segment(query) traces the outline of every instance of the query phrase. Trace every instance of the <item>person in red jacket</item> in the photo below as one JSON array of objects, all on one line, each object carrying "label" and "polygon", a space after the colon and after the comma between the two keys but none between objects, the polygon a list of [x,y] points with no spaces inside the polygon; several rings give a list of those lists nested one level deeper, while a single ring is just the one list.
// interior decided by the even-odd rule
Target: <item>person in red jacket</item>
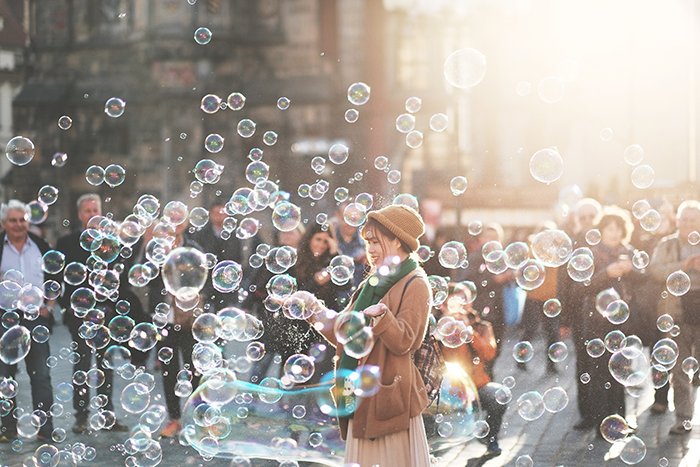
[{"label": "person in red jacket", "polygon": [[458,288],[452,285],[448,298],[442,306],[443,316],[448,316],[464,323],[473,330],[472,340],[455,348],[444,347],[444,355],[445,361],[457,364],[468,374],[477,387],[481,408],[485,413],[485,420],[489,426],[489,431],[487,436],[480,438],[487,443],[487,451],[484,456],[489,458],[498,456],[502,452],[498,442],[498,435],[507,406],[505,404],[508,399],[509,390],[500,384],[492,382],[486,367],[491,362],[496,358],[497,346],[491,323],[481,319],[471,305],[470,291],[465,288]]}]

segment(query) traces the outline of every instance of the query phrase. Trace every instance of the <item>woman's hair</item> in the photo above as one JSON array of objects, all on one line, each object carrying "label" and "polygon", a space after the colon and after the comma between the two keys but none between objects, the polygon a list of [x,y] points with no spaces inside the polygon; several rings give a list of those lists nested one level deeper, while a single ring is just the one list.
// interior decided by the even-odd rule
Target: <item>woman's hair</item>
[{"label": "woman's hair", "polygon": [[329,249],[319,257],[315,257],[311,251],[310,244],[314,235],[321,233],[325,234],[334,239],[335,237],[332,228],[323,229],[321,225],[315,223],[307,229],[299,243],[297,255],[298,258],[294,274],[299,282],[303,282],[307,280],[311,277],[323,267],[328,265],[333,255]]},{"label": "woman's hair", "polygon": [[[411,249],[405,242],[401,240],[383,225],[374,219],[369,219],[362,228],[361,233],[361,237],[366,241],[373,236],[377,237],[383,251],[386,252],[386,241],[393,241],[394,239],[399,240],[401,250],[408,254],[412,253]],[[367,254],[368,261],[371,261],[370,256]],[[369,242],[366,242],[366,246],[368,246]]]},{"label": "woman's hair", "polygon": [[601,230],[611,224],[615,224],[620,227],[623,233],[622,243],[625,244],[629,242],[634,228],[629,212],[617,206],[606,206],[602,211],[595,223],[596,229]]}]

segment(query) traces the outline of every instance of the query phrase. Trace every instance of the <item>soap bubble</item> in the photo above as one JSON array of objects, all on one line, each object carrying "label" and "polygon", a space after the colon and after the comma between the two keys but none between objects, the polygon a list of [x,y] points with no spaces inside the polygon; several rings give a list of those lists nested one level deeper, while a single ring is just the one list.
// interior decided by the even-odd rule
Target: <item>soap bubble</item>
[{"label": "soap bubble", "polygon": [[347,109],[344,115],[344,118],[346,122],[351,123],[355,123],[359,118],[359,111],[355,109],[351,108],[352,109]]},{"label": "soap bubble", "polygon": [[23,360],[29,352],[31,348],[31,335],[28,329],[20,325],[14,325],[6,331],[0,338],[0,360],[7,365],[13,365]]},{"label": "soap bubble", "polygon": [[365,104],[369,101],[370,97],[370,86],[362,82],[357,82],[350,85],[347,92],[347,96],[348,100],[351,104],[359,106]]},{"label": "soap bubble", "polygon": [[60,117],[59,118],[57,122],[58,126],[61,130],[66,130],[70,129],[72,125],[72,121],[71,117],[64,115]]},{"label": "soap bubble", "polygon": [[253,161],[248,164],[245,174],[248,181],[253,184],[257,184],[263,182],[267,180],[269,176],[269,166],[265,163],[261,161]]},{"label": "soap bubble", "polygon": [[52,156],[51,165],[55,167],[60,167],[58,168],[65,166],[66,163],[68,159],[68,155],[66,153],[62,152],[57,152]]},{"label": "soap bubble", "polygon": [[571,258],[573,251],[573,243],[567,234],[561,230],[545,230],[535,235],[531,241],[531,247],[533,255],[547,267],[557,267],[563,265]]},{"label": "soap bubble", "polygon": [[529,341],[521,341],[514,345],[512,354],[514,359],[519,363],[524,363],[529,361],[533,358],[534,354],[534,349],[532,345]]},{"label": "soap bubble", "polygon": [[277,204],[274,209],[272,215],[272,223],[277,230],[284,232],[288,232],[297,228],[301,221],[301,211],[299,207],[289,202],[284,201]]},{"label": "soap bubble", "polygon": [[606,416],[600,424],[600,434],[605,440],[611,443],[624,439],[633,431],[623,417],[617,414]]},{"label": "soap bubble", "polygon": [[50,185],[44,185],[38,192],[37,200],[43,204],[49,206],[53,204],[57,201],[58,197],[59,190],[55,187]]},{"label": "soap bubble", "polygon": [[221,135],[217,134],[210,134],[206,136],[204,144],[205,149],[210,153],[218,153],[223,149],[224,145],[224,139]]},{"label": "soap bubble", "polygon": [[415,126],[415,116],[411,114],[400,114],[396,119],[395,124],[396,130],[402,133],[408,133],[414,130]]},{"label": "soap bubble", "polygon": [[626,337],[622,331],[618,330],[613,330],[606,334],[603,340],[605,344],[606,350],[612,353],[618,351],[622,348],[624,341]]},{"label": "soap bubble", "polygon": [[[413,149],[419,148],[423,143],[423,133],[420,131],[414,130],[406,133],[406,145]],[[399,172],[397,171],[391,171],[394,172]],[[390,181],[392,183],[396,183],[391,181]]]},{"label": "soap bubble", "polygon": [[431,286],[432,294],[432,298],[431,305],[435,307],[439,306],[447,299],[448,295],[449,285],[447,279],[443,277],[436,275],[432,275],[428,277],[429,285]]},{"label": "soap bubble", "polygon": [[666,281],[666,287],[669,292],[670,293],[675,296],[682,296],[690,290],[691,283],[688,274],[681,270],[670,273]]},{"label": "soap bubble", "polygon": [[214,267],[211,274],[212,285],[217,292],[226,293],[230,293],[239,288],[243,275],[243,271],[240,264],[232,260],[223,260]]},{"label": "soap bubble", "polygon": [[537,88],[539,97],[544,103],[552,104],[560,101],[564,95],[564,83],[562,79],[556,76],[551,76],[542,79],[538,84]]},{"label": "soap bubble", "polygon": [[196,298],[204,285],[207,277],[206,258],[204,254],[195,248],[187,247],[179,247],[170,252],[163,266],[162,273],[163,280],[166,290],[177,298],[182,301],[188,301]]},{"label": "soap bubble", "polygon": [[440,264],[444,267],[450,269],[455,269],[461,267],[461,266],[467,258],[467,251],[464,245],[457,241],[448,241],[441,248],[438,257]]},{"label": "soap bubble", "polygon": [[476,49],[468,48],[453,51],[447,58],[444,63],[443,71],[446,81],[452,86],[463,89],[467,89],[475,86],[481,82],[485,75],[486,71],[486,60],[484,55]]},{"label": "soap bubble", "polygon": [[515,462],[515,467],[531,467],[535,464],[534,463],[532,459],[531,456],[527,455],[519,455]]},{"label": "soap bubble", "polygon": [[363,224],[366,220],[367,216],[367,212],[363,205],[356,203],[349,203],[344,209],[343,213],[343,217],[346,223],[354,227],[358,227]]},{"label": "soap bubble", "polygon": [[286,378],[295,384],[307,382],[313,376],[315,369],[314,359],[304,354],[295,354],[287,358],[283,368],[284,375],[283,379]]},{"label": "soap bubble", "polygon": [[649,188],[653,183],[655,178],[655,174],[654,170],[651,166],[647,165],[638,165],[632,172],[631,179],[632,183],[636,188],[643,189]]},{"label": "soap bubble", "polygon": [[97,165],[92,165],[87,169],[85,173],[85,177],[87,181],[90,185],[97,186],[101,185],[104,181],[105,172],[103,168]]},{"label": "soap bubble", "polygon": [[217,112],[220,108],[221,104],[221,98],[214,94],[206,94],[201,100],[200,105],[200,109],[204,112],[208,114],[212,114]]},{"label": "soap bubble", "polygon": [[569,400],[568,394],[564,388],[558,386],[549,389],[542,395],[545,408],[548,412],[555,413],[561,412],[563,410],[567,407]]},{"label": "soap bubble", "polygon": [[620,459],[625,463],[629,465],[634,465],[640,463],[645,458],[647,450],[645,443],[638,437],[633,435],[624,440],[625,444],[620,454]]},{"label": "soap bubble", "polygon": [[219,329],[221,326],[221,320],[219,316],[213,313],[203,313],[196,317],[192,324],[192,329],[191,331],[194,338],[197,342],[212,343],[216,341],[220,333]]},{"label": "soap bubble", "polygon": [[429,126],[432,131],[440,133],[446,130],[449,122],[447,115],[443,113],[437,113],[432,115],[429,122]]},{"label": "soap bubble", "polygon": [[150,396],[150,392],[146,386],[140,383],[134,382],[125,386],[121,393],[120,400],[122,408],[129,413],[134,414],[144,412],[150,403],[151,398]]},{"label": "soap bubble", "polygon": [[109,164],[104,170],[104,182],[109,186],[113,188],[120,185],[124,182],[126,174],[125,169],[121,166],[117,164]]},{"label": "soap bubble", "polygon": [[530,391],[521,395],[517,400],[517,411],[522,418],[527,421],[532,421],[541,417],[545,411],[545,404],[542,395],[536,391]]},{"label": "soap bubble", "polygon": [[394,185],[399,183],[401,179],[401,173],[399,170],[393,169],[388,172],[387,176],[387,180],[390,184],[394,184]]},{"label": "soap bubble", "polygon": [[19,166],[27,165],[33,158],[35,154],[35,148],[33,142],[28,138],[21,136],[15,136],[6,144],[6,158],[13,164]]},{"label": "soap bubble", "polygon": [[278,109],[283,110],[287,110],[290,106],[291,102],[289,98],[285,97],[280,97],[277,101],[277,105]]},{"label": "soap bubble", "polygon": [[276,132],[272,131],[266,131],[263,135],[263,143],[268,146],[272,146],[275,145],[278,139],[278,135]]},{"label": "soap bubble", "polygon": [[205,45],[211,42],[212,36],[212,32],[208,28],[204,27],[200,27],[195,30],[194,35],[194,39],[197,44],[201,45]]},{"label": "soap bubble", "polygon": [[613,353],[608,363],[608,367],[611,375],[624,386],[637,386],[643,383],[649,374],[650,370],[649,362],[643,352],[634,347],[624,347],[623,349]]},{"label": "soap bubble", "polygon": [[553,318],[557,316],[561,313],[562,306],[559,300],[555,298],[551,298],[544,302],[543,307],[543,313],[549,318]]},{"label": "soap bubble", "polygon": [[29,223],[35,225],[43,223],[47,219],[48,215],[48,206],[37,200],[35,200],[28,203],[26,207],[27,213],[27,219]]},{"label": "soap bubble", "polygon": [[601,140],[606,142],[612,140],[613,136],[614,136],[614,132],[612,128],[603,128],[602,130],[601,128],[599,135]]},{"label": "soap bubble", "polygon": [[587,231],[585,235],[585,239],[588,244],[589,245],[593,246],[598,244],[601,240],[601,234],[599,230],[597,229],[592,229],[588,231]]},{"label": "soap bubble", "polygon": [[328,151],[328,157],[330,161],[337,165],[340,165],[346,162],[349,156],[349,148],[341,143],[336,143],[331,146]]},{"label": "soap bubble", "polygon": [[374,161],[374,165],[377,170],[384,170],[388,168],[389,166],[389,161],[387,157],[385,156],[377,156]]},{"label": "soap bubble", "polygon": [[674,320],[672,316],[668,314],[663,314],[657,318],[656,322],[658,330],[662,332],[669,332],[672,328],[674,324]]},{"label": "soap bubble", "polygon": [[[242,93],[238,92],[231,92],[227,98],[227,104],[228,108],[234,111],[240,111],[244,106],[246,101],[246,97]],[[254,122],[246,119],[247,122],[253,123],[253,132],[255,126]],[[248,137],[241,134],[240,129],[240,122],[239,124],[239,131],[238,131],[241,136]]]},{"label": "soap bubble", "polygon": [[545,184],[549,184],[557,180],[562,176],[564,165],[562,157],[556,149],[552,148],[545,148],[534,153],[529,162],[530,173],[534,179]]},{"label": "soap bubble", "polygon": [[116,97],[112,97],[105,102],[104,112],[110,117],[115,118],[121,117],[125,113],[126,102],[120,98]]},{"label": "soap bubble", "polygon": [[691,356],[692,357],[687,357],[682,361],[681,366],[681,370],[688,376],[691,381],[694,374],[698,372],[699,367],[699,363],[697,359]]},{"label": "soap bubble", "polygon": [[638,269],[641,270],[645,269],[649,264],[650,260],[649,254],[642,250],[638,250],[634,252],[632,259],[633,266]]},{"label": "soap bubble", "polygon": [[533,290],[542,285],[545,279],[545,269],[541,262],[533,259],[529,259],[521,264],[516,271],[515,278],[519,287],[526,291]]},{"label": "soap bubble", "polygon": [[528,81],[521,81],[516,84],[516,92],[518,96],[523,97],[524,97],[530,94],[532,90],[532,83]]},{"label": "soap bubble", "polygon": [[507,267],[512,269],[516,269],[522,264],[529,258],[529,248],[526,242],[513,242],[506,247],[504,251],[505,256],[505,260]]},{"label": "soap bubble", "polygon": [[548,347],[548,356],[551,361],[556,363],[564,361],[568,355],[568,348],[564,342],[555,342]]},{"label": "soap bubble", "polygon": [[586,347],[586,351],[588,355],[594,358],[597,358],[601,356],[605,353],[606,348],[605,344],[601,338],[595,338],[587,342]]},{"label": "soap bubble", "polygon": [[632,166],[638,165],[644,158],[645,153],[643,147],[637,144],[633,144],[624,149],[624,159],[626,163]]},{"label": "soap bubble", "polygon": [[450,184],[450,189],[453,195],[458,196],[462,194],[466,191],[468,184],[466,177],[462,176],[456,176],[451,179]]},{"label": "soap bubble", "polygon": [[42,260],[42,269],[45,273],[50,274],[58,274],[63,268],[65,264],[65,255],[59,251],[55,250],[49,250],[43,255]]},{"label": "soap bubble", "polygon": [[253,136],[255,132],[256,128],[256,123],[249,119],[243,119],[239,121],[237,127],[237,131],[240,136],[245,138],[249,138]]}]

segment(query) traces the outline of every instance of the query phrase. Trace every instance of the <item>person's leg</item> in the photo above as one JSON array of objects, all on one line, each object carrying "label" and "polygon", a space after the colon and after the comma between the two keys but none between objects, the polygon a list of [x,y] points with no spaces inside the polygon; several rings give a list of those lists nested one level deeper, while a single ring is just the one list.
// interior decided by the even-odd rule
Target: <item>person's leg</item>
[{"label": "person's leg", "polygon": [[[0,435],[5,436],[8,438],[13,438],[17,436],[17,421],[12,415],[12,413],[16,407],[16,399],[14,397],[8,401],[9,405],[0,407],[0,415],[2,426],[0,429]],[[16,365],[8,365],[0,360],[0,378],[14,378],[16,371]]]},{"label": "person's leg", "polygon": [[178,346],[174,330],[170,324],[165,327],[168,332],[157,345],[158,350],[164,347],[170,347],[173,351],[173,355],[170,361],[166,362],[161,362],[161,368],[163,376],[163,383],[167,410],[171,420],[176,420],[180,418],[180,404],[179,399],[175,394],[175,388],[177,381],[177,374],[180,370]]},{"label": "person's leg", "polygon": [[[89,386],[85,385],[73,385],[73,405],[75,413],[76,425],[74,428],[79,431],[84,431],[87,427],[87,422],[89,407]],[[77,371],[82,371],[87,373],[92,367],[92,348],[87,345],[84,338],[81,337],[76,330],[71,329],[71,336],[73,340],[77,344],[76,351],[80,358],[73,366],[73,374]],[[77,425],[85,425],[80,427]]]},{"label": "person's leg", "polygon": [[672,381],[674,392],[674,401],[676,417],[676,425],[672,433],[682,433],[681,428],[684,422],[692,420],[697,392],[697,388],[691,381],[689,377],[682,369],[682,361],[691,356],[698,358],[699,351],[698,346],[698,339],[700,339],[700,325],[695,325],[681,324],[681,333],[675,338],[678,345],[678,360],[672,371]]},{"label": "person's leg", "polygon": [[41,343],[33,342],[29,352],[25,358],[27,372],[29,376],[31,385],[31,391],[34,410],[42,410],[47,414],[46,423],[39,430],[39,435],[49,440],[53,431],[53,420],[49,413],[53,400],[53,396],[50,370],[46,363],[47,360],[50,355],[50,348],[48,342]]},{"label": "person's leg", "polygon": [[[541,314],[541,303],[531,299],[526,299],[524,304],[521,322],[522,331],[521,336],[521,341],[532,341],[536,334],[539,326],[538,306],[536,305],[540,304],[539,311]],[[518,362],[518,369],[526,369],[526,363]]]},{"label": "person's leg", "polygon": [[496,383],[489,383],[478,390],[479,398],[482,408],[486,413],[486,420],[490,428],[489,437],[497,438],[502,424],[503,416],[508,406],[497,402],[496,395],[497,391],[501,388],[501,385]]},{"label": "person's leg", "polygon": [[193,373],[192,384],[193,390],[199,386],[200,376],[195,370],[192,357],[193,348],[196,343],[196,341],[192,335],[191,330],[183,328],[176,333],[177,340],[183,356],[183,366],[188,364],[189,370]]},{"label": "person's leg", "polygon": [[107,410],[114,411],[114,406],[112,398],[113,394],[113,377],[114,371],[103,366],[104,354],[106,349],[104,348],[96,351],[96,356],[95,360],[97,368],[103,371],[104,379],[104,383],[100,386],[97,389],[98,394],[103,395],[107,398],[107,403],[104,408]]}]

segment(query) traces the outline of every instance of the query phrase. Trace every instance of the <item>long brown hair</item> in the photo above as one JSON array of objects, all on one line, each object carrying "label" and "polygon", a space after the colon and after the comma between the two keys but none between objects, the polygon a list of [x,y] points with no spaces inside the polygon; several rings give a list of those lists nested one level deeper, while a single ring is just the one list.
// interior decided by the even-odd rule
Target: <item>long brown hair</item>
[{"label": "long brown hair", "polygon": [[321,225],[314,223],[311,227],[307,228],[299,243],[297,258],[298,258],[295,270],[295,275],[300,282],[306,281],[322,268],[328,265],[333,256],[329,248],[322,255],[315,257],[310,249],[311,240],[313,236],[320,233],[327,234],[330,238],[335,239],[334,233],[332,228],[323,229]]}]

